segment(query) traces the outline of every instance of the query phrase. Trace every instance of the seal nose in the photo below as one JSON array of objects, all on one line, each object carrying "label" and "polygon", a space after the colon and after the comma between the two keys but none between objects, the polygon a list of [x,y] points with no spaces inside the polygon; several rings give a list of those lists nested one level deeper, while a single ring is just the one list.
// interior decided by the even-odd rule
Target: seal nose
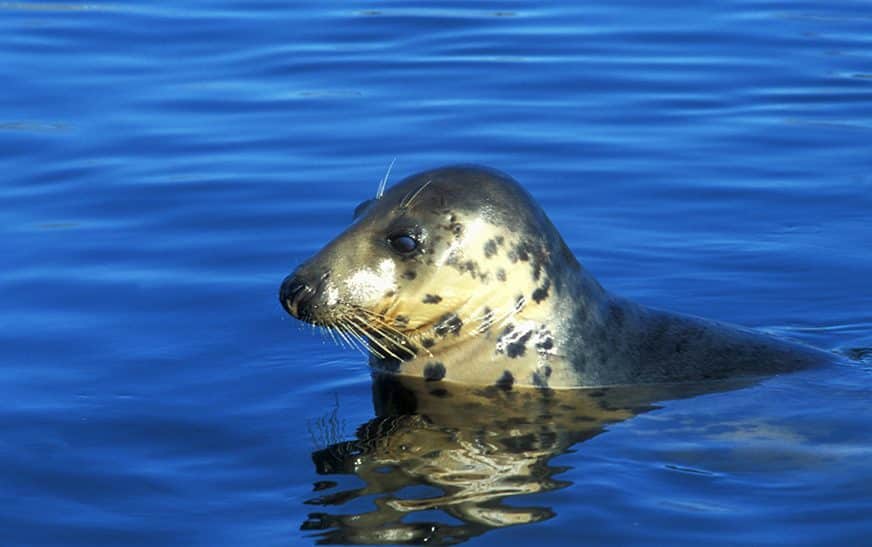
[{"label": "seal nose", "polygon": [[287,312],[298,319],[304,319],[301,315],[306,310],[306,303],[315,292],[313,288],[298,277],[292,274],[285,278],[281,286],[279,293],[279,298],[282,305]]},{"label": "seal nose", "polygon": [[330,278],[330,272],[326,271],[319,277],[314,285],[305,280],[308,276],[299,274],[299,270],[286,277],[281,286],[279,293],[280,302],[286,311],[293,316],[304,321],[312,322],[316,319],[314,313],[318,307],[316,296],[322,291],[325,283]]}]

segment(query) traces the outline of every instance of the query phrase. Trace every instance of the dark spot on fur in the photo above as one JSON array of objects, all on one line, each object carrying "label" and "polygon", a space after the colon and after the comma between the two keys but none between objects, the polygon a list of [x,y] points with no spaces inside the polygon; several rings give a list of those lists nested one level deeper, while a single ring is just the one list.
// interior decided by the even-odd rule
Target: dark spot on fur
[{"label": "dark spot on fur", "polygon": [[512,374],[507,370],[505,370],[500,378],[496,381],[494,385],[498,388],[507,391],[511,390],[514,382],[514,378]]},{"label": "dark spot on fur", "polygon": [[448,313],[441,318],[435,327],[435,332],[438,336],[443,337],[450,333],[458,336],[463,323],[457,315],[452,313]]},{"label": "dark spot on fur", "polygon": [[386,298],[390,298],[396,295],[395,291],[391,290],[388,290],[384,295]]},{"label": "dark spot on fur", "polygon": [[408,280],[412,280],[416,278],[416,272],[411,270],[408,270],[403,273],[403,277]]},{"label": "dark spot on fur", "polygon": [[455,237],[458,237],[462,235],[464,230],[464,225],[457,221],[457,217],[453,215],[452,216],[448,225],[440,225],[441,228],[454,234]]},{"label": "dark spot on fur", "polygon": [[535,386],[541,388],[548,387],[547,377],[539,372],[533,372],[531,376],[531,383]]},{"label": "dark spot on fur", "polygon": [[546,279],[543,285],[535,290],[532,295],[533,300],[537,303],[541,302],[547,298],[549,294],[550,284],[550,280]]},{"label": "dark spot on fur", "polygon": [[516,263],[518,260],[518,256],[515,250],[510,250],[507,255],[509,259],[512,263]]},{"label": "dark spot on fur", "polygon": [[506,273],[504,269],[501,268],[497,270],[496,275],[497,279],[502,282],[506,282]]},{"label": "dark spot on fur", "polygon": [[506,355],[511,358],[516,358],[524,355],[526,350],[526,344],[532,335],[532,331],[528,331],[516,340],[510,343],[506,347]]},{"label": "dark spot on fur", "polygon": [[401,315],[397,315],[394,319],[394,323],[397,325],[402,326],[408,325],[409,320],[407,316]]},{"label": "dark spot on fur", "polygon": [[541,350],[547,351],[553,348],[553,342],[552,338],[549,337],[544,340],[536,344],[536,347]]},{"label": "dark spot on fur", "polygon": [[425,366],[424,371],[424,377],[426,381],[438,381],[443,379],[445,375],[446,371],[445,366],[441,363],[438,362],[434,363],[429,363]]},{"label": "dark spot on fur", "polygon": [[439,295],[426,294],[423,300],[423,303],[428,304],[436,304],[442,301],[442,299]]},{"label": "dark spot on fur", "polygon": [[484,251],[486,258],[490,258],[497,254],[497,246],[495,241],[492,239],[486,242],[484,247]]},{"label": "dark spot on fur", "polygon": [[426,348],[428,348],[432,347],[435,343],[433,339],[429,338],[423,338],[421,341],[422,345]]},{"label": "dark spot on fur", "polygon": [[542,265],[540,261],[535,261],[532,263],[533,271],[533,277],[534,281],[538,281],[540,279],[542,271]]},{"label": "dark spot on fur", "polygon": [[526,245],[520,244],[516,249],[518,260],[526,262],[530,257],[527,250]]},{"label": "dark spot on fur", "polygon": [[519,294],[516,298],[516,304],[515,306],[516,310],[520,310],[524,306],[526,301],[524,296]]},{"label": "dark spot on fur", "polygon": [[433,397],[443,398],[448,397],[449,393],[446,389],[442,388],[437,388],[429,391],[430,395],[435,396]]},{"label": "dark spot on fur", "polygon": [[503,245],[505,240],[503,236],[497,236],[495,239],[496,243],[501,246]]}]

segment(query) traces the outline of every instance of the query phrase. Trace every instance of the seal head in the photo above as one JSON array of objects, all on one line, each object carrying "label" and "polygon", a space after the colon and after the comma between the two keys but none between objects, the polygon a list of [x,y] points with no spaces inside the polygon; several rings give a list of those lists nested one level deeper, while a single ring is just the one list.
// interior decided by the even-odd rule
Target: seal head
[{"label": "seal head", "polygon": [[[411,176],[388,190],[381,198],[360,204],[350,227],[286,279],[280,291],[280,301],[290,314],[305,321],[336,329],[351,339],[366,342],[375,358],[374,365],[440,380],[448,378],[490,385],[500,380],[508,388],[517,381],[520,369],[540,368],[543,379],[553,374],[546,362],[557,356],[553,330],[546,323],[554,322],[552,300],[560,295],[576,297],[576,287],[583,270],[541,208],[519,184],[503,172],[479,167],[460,166],[437,169]],[[474,371],[476,366],[506,359],[517,361],[506,367],[490,366],[486,374]],[[464,356],[464,370],[452,371],[450,356]],[[587,284],[592,299],[603,292],[594,281]],[[522,384],[528,384],[529,370],[524,370]],[[534,361],[518,366],[524,356]],[[474,343],[484,341],[484,351]]]}]

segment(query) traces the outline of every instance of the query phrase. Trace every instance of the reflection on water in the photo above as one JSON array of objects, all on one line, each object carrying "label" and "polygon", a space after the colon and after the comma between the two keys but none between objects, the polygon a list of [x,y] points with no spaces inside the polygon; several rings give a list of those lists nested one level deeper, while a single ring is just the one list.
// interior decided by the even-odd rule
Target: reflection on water
[{"label": "reflection on water", "polygon": [[[380,375],[373,380],[375,418],[359,426],[354,440],[334,443],[311,454],[319,475],[355,474],[364,484],[358,488],[340,491],[332,480],[315,482],[317,496],[306,502],[325,509],[311,514],[301,529],[318,532],[319,543],[420,543],[447,544],[458,543],[492,529],[547,520],[555,515],[555,508],[504,503],[511,497],[563,488],[571,484],[556,477],[566,469],[549,464],[552,458],[604,431],[608,425],[656,408],[655,402],[739,388],[749,385],[750,380],[699,384],[654,385],[572,390],[474,388],[432,383],[419,379]],[[342,512],[340,507],[365,497],[373,503],[363,512]],[[323,429],[332,434],[339,430],[335,411],[324,423],[333,425]]]}]

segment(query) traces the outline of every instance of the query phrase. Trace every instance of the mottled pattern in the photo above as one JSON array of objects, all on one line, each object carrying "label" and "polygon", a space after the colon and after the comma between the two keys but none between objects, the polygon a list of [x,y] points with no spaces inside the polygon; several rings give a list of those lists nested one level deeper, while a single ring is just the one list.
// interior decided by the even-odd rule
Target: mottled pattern
[{"label": "mottled pattern", "polygon": [[506,369],[501,376],[497,380],[494,385],[498,388],[506,391],[511,390],[514,384],[514,378],[512,374]]},{"label": "mottled pattern", "polygon": [[463,325],[462,321],[455,313],[449,313],[442,316],[434,330],[437,336],[443,337],[452,334],[458,336]]},{"label": "mottled pattern", "polygon": [[437,362],[433,363],[429,363],[425,366],[424,371],[424,378],[428,381],[437,381],[441,380],[445,377],[446,371],[445,367],[442,363]]}]

